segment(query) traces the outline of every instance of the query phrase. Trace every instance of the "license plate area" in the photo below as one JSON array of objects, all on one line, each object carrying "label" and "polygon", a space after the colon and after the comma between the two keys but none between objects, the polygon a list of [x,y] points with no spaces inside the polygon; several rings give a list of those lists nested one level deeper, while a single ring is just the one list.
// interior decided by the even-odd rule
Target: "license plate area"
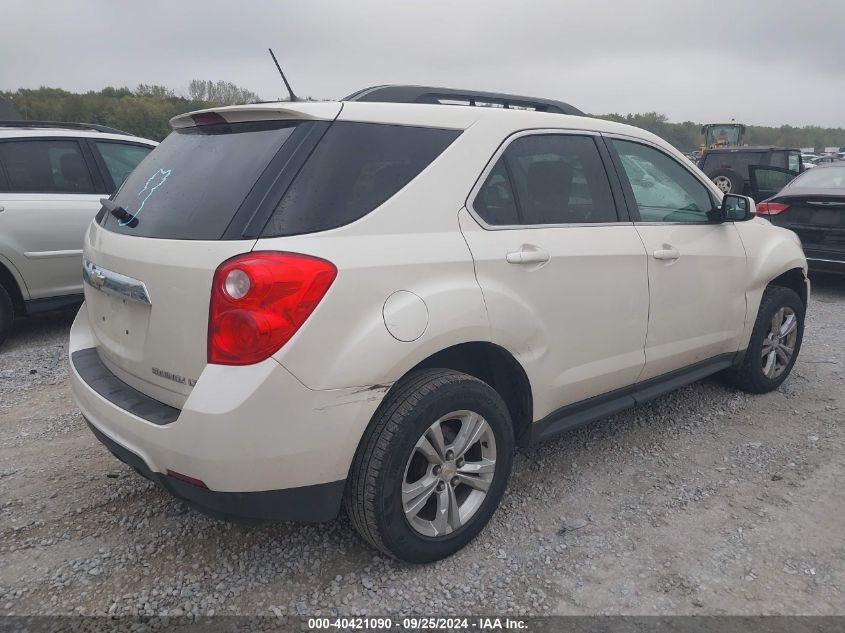
[{"label": "license plate area", "polygon": [[120,358],[135,362],[142,362],[150,320],[151,306],[86,287],[85,292],[89,318],[92,328],[96,333],[101,345],[109,356]]}]

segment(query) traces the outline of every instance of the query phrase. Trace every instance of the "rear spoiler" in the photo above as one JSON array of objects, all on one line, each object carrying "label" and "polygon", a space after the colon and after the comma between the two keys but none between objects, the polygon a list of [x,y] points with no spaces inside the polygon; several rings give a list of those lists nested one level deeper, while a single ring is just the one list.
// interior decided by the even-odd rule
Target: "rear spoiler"
[{"label": "rear spoiler", "polygon": [[193,127],[199,124],[212,122],[215,118],[219,122],[235,123],[256,121],[293,120],[317,120],[332,121],[339,115],[342,105],[338,102],[276,102],[247,105],[212,108],[191,112],[173,117],[170,121],[171,128],[175,129]]}]

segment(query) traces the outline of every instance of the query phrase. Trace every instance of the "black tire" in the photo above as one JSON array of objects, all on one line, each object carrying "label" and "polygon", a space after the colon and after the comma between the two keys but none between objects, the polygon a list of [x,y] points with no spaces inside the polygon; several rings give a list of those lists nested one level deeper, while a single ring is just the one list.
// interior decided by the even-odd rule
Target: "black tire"
[{"label": "black tire", "polygon": [[720,179],[724,179],[724,182],[729,183],[730,187],[729,191],[724,191],[725,193],[744,194],[745,182],[741,175],[734,170],[726,169],[714,170],[710,175],[708,175],[711,180],[718,185]]},{"label": "black tire", "polygon": [[1,284],[0,287],[0,344],[1,346],[11,332],[14,316],[14,308],[12,300],[7,291]]},{"label": "black tire", "polygon": [[[441,369],[429,369],[413,372],[396,384],[379,407],[362,439],[352,465],[345,492],[344,505],[353,524],[362,537],[374,547],[391,556],[412,563],[427,563],[447,557],[464,547],[484,528],[499,504],[510,474],[515,444],[513,430],[507,407],[497,392],[484,382],[463,373]],[[453,411],[476,411],[488,424],[495,440],[496,465],[487,494],[473,515],[459,528],[442,536],[426,536],[412,528],[403,509],[401,492],[407,465],[417,442],[434,422]]]},{"label": "black tire", "polygon": [[[770,286],[764,292],[747,350],[740,364],[726,371],[723,376],[729,384],[751,393],[765,393],[777,389],[788,377],[798,356],[803,338],[805,311],[805,307],[799,296],[792,290],[784,287]],[[771,322],[776,313],[783,307],[791,308],[795,312],[797,323],[797,336],[789,362],[778,376],[770,378],[764,374],[762,357],[763,345],[771,326]]]}]

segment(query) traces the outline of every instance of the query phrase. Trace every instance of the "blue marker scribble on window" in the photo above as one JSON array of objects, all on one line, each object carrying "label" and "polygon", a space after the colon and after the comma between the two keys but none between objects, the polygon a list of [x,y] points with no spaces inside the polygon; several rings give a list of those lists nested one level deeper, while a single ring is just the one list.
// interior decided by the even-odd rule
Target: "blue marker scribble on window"
[{"label": "blue marker scribble on window", "polygon": [[[119,226],[126,226],[136,218],[142,210],[146,202],[158,188],[164,184],[172,173],[172,169],[158,169],[146,182],[144,186],[138,193],[138,197],[147,192],[138,209],[130,218],[118,222]],[[159,180],[151,187],[150,185],[157,179]]]}]

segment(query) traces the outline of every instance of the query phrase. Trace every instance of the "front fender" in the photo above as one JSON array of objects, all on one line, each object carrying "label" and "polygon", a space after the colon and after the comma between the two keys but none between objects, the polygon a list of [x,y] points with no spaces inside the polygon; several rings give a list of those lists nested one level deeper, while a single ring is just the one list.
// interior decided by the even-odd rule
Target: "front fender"
[{"label": "front fender", "polygon": [[736,225],[747,255],[748,282],[746,292],[747,308],[742,350],[747,346],[756,319],[763,293],[772,280],[791,270],[800,269],[806,281],[807,271],[807,262],[798,236],[792,231],[773,225],[763,218],[757,218]]}]

